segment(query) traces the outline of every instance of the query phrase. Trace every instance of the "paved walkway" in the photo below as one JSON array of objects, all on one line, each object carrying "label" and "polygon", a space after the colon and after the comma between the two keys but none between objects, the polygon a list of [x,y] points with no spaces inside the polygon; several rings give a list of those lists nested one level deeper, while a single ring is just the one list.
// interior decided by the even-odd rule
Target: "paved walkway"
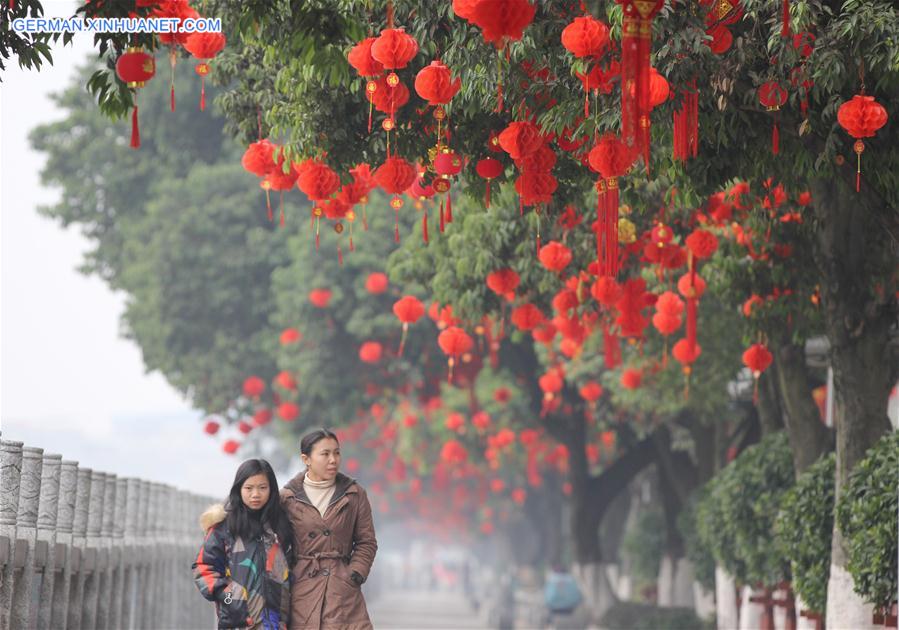
[{"label": "paved walkway", "polygon": [[484,616],[475,612],[461,593],[457,592],[429,591],[395,591],[384,594],[369,604],[369,611],[372,622],[377,630],[479,630],[488,628]]}]

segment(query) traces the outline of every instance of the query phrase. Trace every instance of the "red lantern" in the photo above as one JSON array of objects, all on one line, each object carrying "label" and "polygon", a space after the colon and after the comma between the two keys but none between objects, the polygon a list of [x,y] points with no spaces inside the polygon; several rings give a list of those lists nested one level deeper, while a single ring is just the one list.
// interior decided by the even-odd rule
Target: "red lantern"
[{"label": "red lantern", "polygon": [[528,121],[511,122],[498,136],[499,145],[514,159],[520,159],[537,151],[544,143],[544,139],[538,126]]},{"label": "red lantern", "polygon": [[272,420],[273,414],[271,410],[263,408],[259,410],[254,414],[253,418],[253,422],[257,427],[266,425]]},{"label": "red lantern", "polygon": [[196,67],[196,71],[201,77],[201,88],[200,111],[205,110],[205,77],[210,71],[207,61],[217,55],[224,47],[226,43],[226,39],[224,35],[220,33],[209,32],[211,33],[194,33],[188,36],[183,45],[185,49],[201,62]]},{"label": "red lantern", "polygon": [[264,392],[266,387],[265,382],[259,376],[250,376],[243,382],[243,392],[246,397],[251,398],[257,398]]},{"label": "red lantern", "polygon": [[205,423],[203,431],[209,435],[215,435],[219,431],[220,425],[217,421],[213,420],[209,420]]},{"label": "red lantern", "polygon": [[707,35],[711,36],[712,40],[705,42],[714,54],[721,55],[731,48],[733,41],[733,36],[730,30],[722,24],[718,24],[705,31]]},{"label": "red lantern", "polygon": [[278,415],[283,421],[288,422],[294,421],[299,416],[300,412],[299,406],[291,402],[284,402],[279,405],[277,411]]},{"label": "red lantern", "polygon": [[563,29],[561,39],[563,46],[577,58],[590,57],[598,57],[604,52],[609,43],[609,29],[607,25],[591,16],[587,15],[575,19]]},{"label": "red lantern", "polygon": [[282,371],[276,376],[275,380],[275,384],[285,389],[290,390],[296,390],[297,386],[297,382],[295,378],[287,371]]},{"label": "red lantern", "polygon": [[423,315],[425,310],[424,306],[418,298],[407,295],[396,302],[393,307],[393,311],[396,316],[402,323],[402,336],[400,345],[398,355],[402,357],[405,341],[407,336],[408,326],[418,321]]},{"label": "red lantern", "polygon": [[[405,68],[418,52],[419,47],[417,41],[402,29],[390,28],[383,30],[371,47],[371,54],[374,59],[382,64],[385,69],[395,70]],[[395,72],[387,77],[396,77]]]},{"label": "red lantern", "polygon": [[434,169],[439,175],[452,176],[458,174],[461,170],[463,166],[462,159],[455,153],[451,151],[447,152],[441,152],[435,157],[434,164]]},{"label": "red lantern", "polygon": [[267,139],[262,139],[249,145],[242,157],[241,163],[245,170],[260,177],[264,177],[276,167],[273,157],[278,147]]},{"label": "red lantern", "polygon": [[458,357],[470,351],[473,346],[473,341],[469,335],[459,327],[452,326],[441,332],[438,338],[438,343],[441,349],[448,357],[448,364],[449,368],[448,377],[448,382],[452,382],[453,369]]},{"label": "red lantern", "polygon": [[552,241],[541,248],[539,252],[539,260],[549,271],[560,272],[571,262],[572,258],[571,250],[564,245],[556,241]]},{"label": "red lantern", "polygon": [[297,180],[297,186],[302,192],[306,194],[310,201],[317,202],[328,198],[336,192],[340,186],[340,181],[338,176],[330,167],[318,161],[314,161],[303,168]]},{"label": "red lantern", "polygon": [[493,43],[497,49],[503,49],[508,42],[521,40],[523,31],[533,20],[536,10],[535,6],[524,0],[478,0],[473,4],[468,19],[474,24],[482,29],[484,39],[489,43]]},{"label": "red lantern", "polygon": [[315,307],[323,309],[328,307],[332,294],[331,290],[327,289],[322,289],[313,289],[309,294],[309,300]]},{"label": "red lantern", "polygon": [[369,37],[356,44],[349,52],[347,56],[349,63],[357,72],[360,77],[370,77],[380,75],[384,68],[382,64],[372,56],[372,46],[377,39],[373,37]]},{"label": "red lantern", "polygon": [[837,113],[838,122],[856,141],[852,147],[857,155],[857,165],[856,192],[860,191],[860,157],[866,146],[860,138],[873,137],[878,130],[885,125],[888,119],[888,115],[884,107],[875,101],[874,97],[862,95],[855,95],[851,100],[842,104]]},{"label": "red lantern", "polygon": [[668,82],[655,68],[650,68],[650,84],[649,88],[650,102],[650,108],[652,109],[668,100],[670,95],[670,90]]},{"label": "red lantern", "polygon": [[673,347],[672,354],[684,367],[685,373],[689,373],[689,369],[692,364],[701,355],[701,346],[698,344],[694,344],[692,349],[687,339],[681,339]]},{"label": "red lantern", "polygon": [[544,394],[544,399],[551,399],[562,389],[564,382],[557,370],[553,369],[543,375],[538,380],[539,385]]},{"label": "red lantern", "polygon": [[280,341],[281,345],[290,345],[299,341],[302,337],[301,333],[295,328],[287,328],[282,331],[280,337]]},{"label": "red lantern", "polygon": [[[761,104],[770,112],[776,112],[786,103],[788,95],[786,89],[782,87],[778,81],[772,80],[765,83],[759,88],[758,97]],[[772,130],[772,154],[779,155],[779,129],[777,117],[775,115],[774,124]]]},{"label": "red lantern", "polygon": [[742,360],[745,366],[749,368],[756,379],[770,366],[773,360],[773,355],[764,344],[756,343],[749,347],[742,355]]},{"label": "red lantern", "polygon": [[619,263],[618,248],[619,194],[618,177],[624,175],[633,161],[634,152],[623,141],[613,134],[605,134],[590,152],[588,158],[591,169],[599,173],[602,179],[597,183],[598,199],[597,212],[598,216],[596,236],[597,242],[597,259],[599,263],[599,275],[617,277]]},{"label": "red lantern", "polygon": [[382,77],[369,83],[374,85],[376,89],[368,90],[373,107],[377,110],[386,114],[392,119],[396,112],[398,110],[408,103],[410,96],[409,89],[399,80],[393,83],[389,82],[386,77]]},{"label": "red lantern", "polygon": [[598,383],[594,381],[589,381],[582,386],[579,390],[579,393],[583,399],[589,403],[595,403],[602,396],[603,390],[602,386]]},{"label": "red lantern", "polygon": [[[525,304],[513,309],[511,317],[512,323],[518,328],[523,331],[534,330],[544,322],[544,315],[534,304]],[[552,333],[555,334],[555,328]]]},{"label": "red lantern", "polygon": [[522,205],[532,205],[549,202],[558,185],[557,179],[548,173],[543,173],[525,172],[515,181],[515,188],[521,198]]},{"label": "red lantern", "polygon": [[518,273],[511,269],[501,269],[491,273],[487,276],[486,283],[489,288],[495,293],[500,296],[505,296],[515,291],[520,283],[520,277]]},{"label": "red lantern", "polygon": [[717,238],[710,232],[700,229],[695,229],[685,240],[685,244],[696,259],[704,259],[710,257],[717,250],[718,244]]},{"label": "red lantern", "polygon": [[414,87],[419,96],[431,105],[440,105],[447,104],[459,90],[461,86],[461,78],[453,79],[449,68],[439,60],[435,60],[428,66],[422,69],[416,76]]},{"label": "red lantern", "polygon": [[486,180],[485,207],[490,208],[490,200],[491,180],[501,175],[504,170],[503,164],[498,160],[489,157],[480,160],[476,165],[476,171],[478,175]]},{"label": "red lantern", "polygon": [[[130,48],[117,59],[116,66],[116,73],[119,79],[127,84],[128,88],[137,89],[142,88],[155,74],[156,69],[154,57],[144,52],[139,48]],[[136,92],[132,116],[132,132],[130,146],[137,149],[140,145],[140,141]]]},{"label": "red lantern", "polygon": [[386,274],[379,272],[373,272],[366,278],[365,287],[367,292],[371,294],[379,294],[383,293],[387,290],[389,282]]},{"label": "red lantern", "polygon": [[685,273],[678,281],[678,290],[683,297],[690,299],[697,299],[702,297],[706,287],[706,282],[699,276],[694,273]]},{"label": "red lantern", "polygon": [[234,440],[228,440],[224,442],[222,447],[224,452],[228,454],[235,454],[240,447],[240,443]]},{"label": "red lantern", "polygon": [[637,369],[630,368],[623,371],[621,377],[621,386],[626,389],[634,390],[640,387],[642,380],[642,371]]},{"label": "red lantern", "polygon": [[684,303],[676,294],[670,291],[666,291],[660,295],[656,302],[655,307],[657,311],[652,320],[653,324],[660,333],[664,336],[668,336],[677,330],[681,324],[681,318],[684,308]]},{"label": "red lantern", "polygon": [[456,440],[450,440],[444,443],[441,449],[440,458],[446,463],[451,465],[456,464],[462,464],[466,462],[468,458],[468,453],[464,446]]},{"label": "red lantern", "polygon": [[623,289],[613,277],[609,276],[602,276],[596,281],[591,289],[591,293],[596,300],[602,305],[608,308],[612,307],[623,296]]},{"label": "red lantern", "polygon": [[517,167],[524,173],[549,173],[555,165],[557,158],[556,154],[548,144],[544,144],[535,151],[516,160],[515,161]]},{"label": "red lantern", "polygon": [[359,357],[362,362],[373,364],[379,362],[382,356],[382,346],[379,342],[373,341],[367,341],[362,344],[359,351]]},{"label": "red lantern", "polygon": [[415,167],[401,157],[390,157],[374,172],[374,181],[387,192],[397,195],[401,194],[407,190],[415,181],[417,177],[417,173]]}]

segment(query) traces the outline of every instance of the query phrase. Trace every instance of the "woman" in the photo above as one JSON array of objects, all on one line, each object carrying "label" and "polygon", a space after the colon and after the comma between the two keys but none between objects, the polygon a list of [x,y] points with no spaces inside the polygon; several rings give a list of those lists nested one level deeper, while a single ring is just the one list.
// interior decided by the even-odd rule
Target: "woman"
[{"label": "woman", "polygon": [[193,566],[195,581],[203,597],[215,603],[219,629],[246,628],[257,630],[287,630],[289,617],[291,576],[288,568],[296,562],[295,538],[287,516],[284,512],[276,492],[277,480],[269,463],[260,459],[251,459],[242,463],[238,469],[226,503],[213,506],[201,516],[201,525],[206,532],[206,538]]},{"label": "woman", "polygon": [[287,484],[281,491],[282,504],[292,523],[298,546],[297,561],[293,571],[294,581],[291,591],[291,630],[323,629],[364,630],[372,628],[360,586],[365,582],[375,557],[377,546],[370,505],[364,490],[355,480],[340,473],[340,448],[336,435],[327,429],[321,429],[304,436],[301,442],[301,458],[307,468]]}]

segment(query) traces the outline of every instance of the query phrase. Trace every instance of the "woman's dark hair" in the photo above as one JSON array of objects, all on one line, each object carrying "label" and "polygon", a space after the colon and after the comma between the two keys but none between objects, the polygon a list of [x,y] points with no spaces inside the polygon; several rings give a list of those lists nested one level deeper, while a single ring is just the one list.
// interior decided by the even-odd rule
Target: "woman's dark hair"
[{"label": "woman's dark hair", "polygon": [[[243,462],[238,469],[225,506],[226,512],[226,524],[232,536],[248,539],[260,536],[263,532],[263,525],[267,524],[278,537],[281,547],[291,567],[296,562],[296,547],[294,533],[288,517],[281,505],[277,480],[271,465],[264,459],[251,459]],[[241,488],[249,478],[261,474],[266,475],[269,485],[270,493],[267,503],[259,510],[251,510],[244,503],[241,496]]]},{"label": "woman's dark hair", "polygon": [[339,441],[335,433],[328,429],[324,428],[320,428],[306,435],[301,439],[300,452],[305,455],[310,456],[315,445],[316,444],[323,439],[330,438],[335,440],[339,446]]}]

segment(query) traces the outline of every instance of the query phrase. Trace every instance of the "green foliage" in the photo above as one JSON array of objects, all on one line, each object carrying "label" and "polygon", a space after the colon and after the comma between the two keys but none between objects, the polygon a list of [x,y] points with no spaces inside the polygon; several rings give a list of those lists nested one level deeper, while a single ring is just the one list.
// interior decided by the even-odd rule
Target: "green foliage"
[{"label": "green foliage", "polygon": [[714,621],[704,621],[697,617],[693,609],[674,607],[660,607],[652,605],[627,602],[616,602],[602,618],[600,623],[602,627],[618,630],[714,630]]},{"label": "green foliage", "polygon": [[633,575],[639,583],[648,584],[655,584],[658,577],[662,555],[665,547],[665,530],[664,515],[660,509],[647,509],[640,512],[633,527],[626,531],[622,540],[622,551],[630,559]]},{"label": "green foliage", "polygon": [[708,489],[707,485],[695,492],[690,498],[685,506],[678,515],[676,524],[679,532],[684,541],[686,556],[693,564],[695,579],[710,592],[715,590],[715,560],[708,546],[703,544],[700,535],[697,520],[697,508]]},{"label": "green foliage", "polygon": [[57,43],[62,39],[64,45],[68,45],[72,42],[73,33],[17,33],[11,27],[12,20],[20,18],[36,18],[44,16],[44,10],[41,2],[37,0],[16,0],[13,6],[4,6],[2,10],[4,14],[3,25],[0,29],[0,72],[6,69],[6,64],[11,56],[16,58],[21,69],[38,70],[45,64],[53,64],[51,45]]},{"label": "green foliage", "polygon": [[899,476],[899,432],[893,431],[884,437],[868,451],[867,455],[851,472],[849,481],[837,503],[836,513],[837,523],[848,548],[847,568],[854,580],[854,590],[867,601],[877,607],[885,607],[895,600],[897,588],[897,516],[899,512],[899,498],[897,494],[897,480]]},{"label": "green foliage", "polygon": [[775,535],[784,554],[791,562],[793,588],[811,610],[822,613],[826,610],[827,585],[829,577],[833,523],[835,471],[835,455],[829,452],[799,476],[794,487],[783,495],[780,512],[775,522]]},{"label": "green foliage", "polygon": [[793,464],[787,437],[783,431],[766,436],[760,443],[748,448],[709,482],[707,492],[699,502],[696,515],[701,542],[709,547],[717,562],[741,583],[774,585],[790,578],[789,566],[774,541],[774,523],[784,492],[794,484]]}]

